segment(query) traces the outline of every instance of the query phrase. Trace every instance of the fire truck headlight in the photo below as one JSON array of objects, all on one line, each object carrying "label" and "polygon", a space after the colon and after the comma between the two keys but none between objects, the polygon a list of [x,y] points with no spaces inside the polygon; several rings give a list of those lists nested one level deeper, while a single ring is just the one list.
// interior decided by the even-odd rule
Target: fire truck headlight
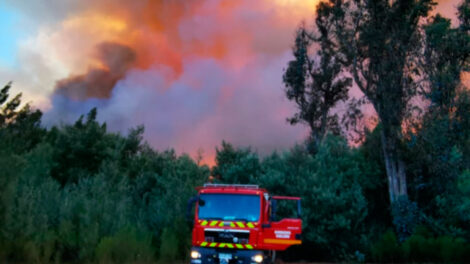
[{"label": "fire truck headlight", "polygon": [[197,251],[193,250],[194,251],[191,251],[190,255],[192,259],[197,259],[201,258],[201,254]]},{"label": "fire truck headlight", "polygon": [[257,263],[262,263],[263,261],[263,255],[259,254],[254,256],[253,255],[252,260]]}]

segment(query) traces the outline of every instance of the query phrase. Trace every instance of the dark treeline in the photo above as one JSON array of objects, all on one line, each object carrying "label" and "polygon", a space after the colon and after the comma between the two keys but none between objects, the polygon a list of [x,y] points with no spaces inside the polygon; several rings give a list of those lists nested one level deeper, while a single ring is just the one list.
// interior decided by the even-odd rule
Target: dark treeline
[{"label": "dark treeline", "polygon": [[[429,16],[434,4],[431,0],[372,1],[368,0],[332,0],[319,3],[314,27],[301,26],[297,32],[293,50],[294,58],[287,66],[283,79],[287,98],[297,104],[298,112],[287,120],[292,124],[303,123],[310,127],[311,135],[305,142],[285,151],[262,156],[250,148],[239,148],[223,141],[216,150],[216,165],[212,169],[185,155],[177,156],[173,150],[156,151],[142,140],[143,127],[132,129],[125,135],[108,132],[105,124],[97,121],[97,111],[93,110],[73,123],[44,128],[41,124],[41,112],[21,104],[21,95],[11,97],[9,84],[0,91],[0,262],[46,263],[55,262],[143,263],[152,262],[170,263],[186,259],[190,243],[190,228],[184,216],[188,199],[195,194],[195,187],[209,180],[226,183],[256,183],[278,195],[302,196],[303,244],[280,254],[285,260],[408,262],[467,262],[470,258],[470,92],[461,79],[469,69],[470,47],[470,1],[466,0],[458,8],[459,25],[453,27],[450,20],[439,15]],[[369,104],[377,114],[377,125],[372,132],[360,127],[363,104]],[[365,97],[357,99],[348,98],[353,86],[362,91]],[[339,102],[350,106],[343,115],[335,110]],[[348,143],[356,138],[362,142],[354,148]]]},{"label": "dark treeline", "polygon": [[97,110],[92,111],[72,124],[45,129],[40,125],[41,113],[26,106],[19,110],[20,95],[9,100],[9,85],[0,92],[0,160],[0,225],[0,261],[35,263],[62,262],[90,262],[97,261],[106,263],[151,262],[158,258],[166,262],[183,257],[190,244],[189,238],[190,230],[183,217],[187,201],[194,192],[194,187],[200,185],[208,178],[209,170],[206,166],[198,166],[188,155],[178,156],[172,151],[157,152],[141,141],[143,127],[132,130],[125,136],[108,132],[105,125],[96,121]]}]

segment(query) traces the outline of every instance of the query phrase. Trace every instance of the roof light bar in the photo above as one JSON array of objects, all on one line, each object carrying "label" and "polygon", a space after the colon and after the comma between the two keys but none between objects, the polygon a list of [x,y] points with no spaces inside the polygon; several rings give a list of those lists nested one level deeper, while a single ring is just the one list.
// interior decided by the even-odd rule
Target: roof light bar
[{"label": "roof light bar", "polygon": [[258,189],[259,187],[258,185],[242,184],[217,184],[208,183],[204,184],[204,187],[210,187],[231,188],[241,188],[254,189]]}]

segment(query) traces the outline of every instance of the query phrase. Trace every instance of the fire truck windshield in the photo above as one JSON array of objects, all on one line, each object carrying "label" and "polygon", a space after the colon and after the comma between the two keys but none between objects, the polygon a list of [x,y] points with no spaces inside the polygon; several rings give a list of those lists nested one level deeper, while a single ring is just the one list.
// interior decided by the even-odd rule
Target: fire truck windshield
[{"label": "fire truck windshield", "polygon": [[234,221],[248,221],[253,222],[258,221],[260,214],[260,196],[256,195],[228,194],[201,194],[199,200],[198,215],[199,219],[208,219]]}]

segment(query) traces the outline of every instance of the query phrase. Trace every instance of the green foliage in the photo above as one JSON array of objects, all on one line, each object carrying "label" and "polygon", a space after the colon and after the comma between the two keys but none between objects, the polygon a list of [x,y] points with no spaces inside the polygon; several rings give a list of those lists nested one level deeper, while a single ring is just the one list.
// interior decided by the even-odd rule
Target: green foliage
[{"label": "green foliage", "polygon": [[398,242],[398,240],[395,234],[391,229],[385,232],[380,240],[372,246],[371,251],[372,260],[384,263],[385,262],[396,262],[402,259],[400,248]]},{"label": "green foliage", "polygon": [[137,230],[136,228],[127,227],[122,229],[113,236],[107,237],[103,237],[96,248],[96,259],[98,263],[151,263],[155,256],[155,251],[152,245],[152,237],[150,233]]},{"label": "green foliage", "polygon": [[461,4],[458,7],[458,15],[460,22],[460,26],[463,31],[468,32],[470,31],[470,1],[468,0],[463,0]]},{"label": "green foliage", "polygon": [[[75,124],[43,129],[40,125],[40,113],[27,107],[22,110],[15,110],[21,105],[19,96],[8,102],[8,86],[0,92],[1,104],[6,103],[1,112],[3,122],[0,126],[0,184],[0,262],[10,261],[31,263],[74,262],[128,263],[132,262],[145,263],[154,261],[158,258],[157,249],[173,248],[173,259],[185,259],[190,242],[189,230],[181,216],[185,213],[187,201],[195,192],[194,187],[202,184],[209,176],[209,167],[199,166],[186,155],[178,156],[171,150],[159,153],[142,142],[143,127],[139,127],[130,131],[127,136],[108,132],[105,125],[96,121],[97,110],[92,110],[85,119],[81,117]],[[177,246],[168,243],[161,237],[165,229],[170,231]]]},{"label": "green foliage", "polygon": [[173,229],[165,228],[163,231],[161,238],[160,255],[160,259],[163,263],[167,263],[171,261],[172,260],[177,259],[178,249],[178,240]]},{"label": "green foliage", "polygon": [[345,141],[336,137],[330,136],[319,147],[317,154],[312,156],[302,147],[296,147],[291,152],[287,152],[282,155],[274,154],[266,158],[263,162],[263,173],[260,179],[262,186],[267,187],[272,193],[283,195],[302,196],[302,216],[304,223],[303,235],[305,243],[310,243],[329,252],[329,258],[340,258],[347,257],[356,250],[362,250],[365,242],[361,236],[365,231],[362,224],[367,214],[367,202],[364,197],[362,188],[359,182],[361,178],[362,170],[355,162],[356,157],[359,153],[349,149]]},{"label": "green foliage", "polygon": [[393,222],[396,232],[397,232],[399,241],[403,241],[412,234],[414,233],[416,227],[421,221],[421,213],[416,203],[411,201],[404,197],[400,197],[396,202],[392,204],[392,208]]},{"label": "green foliage", "polygon": [[379,241],[372,245],[371,252],[372,261],[385,262],[403,262],[407,263],[410,262],[414,263],[431,262],[454,263],[464,263],[468,261],[470,246],[464,239],[447,236],[433,236],[427,228],[421,226],[417,228],[415,233],[400,244],[397,239],[395,234],[392,230],[388,230]]},{"label": "green foliage", "polygon": [[105,124],[99,124],[96,120],[96,109],[92,109],[88,115],[84,123],[83,116],[72,126],[66,126],[62,129],[53,128],[48,137],[48,141],[54,146],[54,158],[56,162],[51,175],[64,185],[67,183],[76,183],[80,178],[97,173],[103,161],[120,158],[112,155],[113,154],[118,155],[122,153],[114,151],[121,147],[120,144],[124,145],[115,135],[107,133]]},{"label": "green foliage", "polygon": [[[327,133],[340,134],[339,115],[331,110],[340,102],[345,102],[348,98],[348,91],[352,83],[352,78],[342,76],[342,68],[338,54],[335,50],[336,46],[331,40],[332,35],[330,31],[334,23],[329,17],[330,15],[328,6],[324,3],[319,3],[317,10],[317,16],[315,26],[317,32],[313,33],[309,32],[304,25],[299,28],[296,34],[295,44],[293,48],[294,60],[290,61],[286,70],[283,76],[283,81],[286,87],[285,92],[287,98],[295,103],[298,109],[294,116],[287,119],[291,124],[304,123],[310,127],[311,139],[315,149],[324,138]],[[314,45],[319,45],[320,48],[313,57],[310,51]]]},{"label": "green foliage", "polygon": [[420,87],[419,77],[421,73],[420,64],[424,43],[421,33],[421,21],[427,17],[435,3],[431,0],[410,1],[406,0],[388,1],[351,0],[339,1],[331,0],[325,2],[324,7],[328,12],[328,18],[332,20],[334,25],[331,29],[331,43],[338,45],[338,57],[341,61],[344,69],[352,76],[356,86],[360,89],[366,99],[374,109],[381,126],[381,146],[388,181],[390,202],[395,202],[399,197],[408,195],[405,164],[402,158],[401,144],[403,139],[402,132],[402,127],[405,121],[413,115],[412,100],[416,95]]},{"label": "green foliage", "polygon": [[0,90],[0,138],[2,139],[0,142],[0,150],[9,150],[14,153],[22,153],[31,149],[42,140],[45,132],[40,126],[40,121],[42,114],[39,110],[32,110],[28,103],[21,108],[21,94],[16,95],[13,99],[8,100],[10,96],[9,92],[11,88],[11,83],[10,83]]},{"label": "green foliage", "polygon": [[5,252],[2,254],[17,260],[31,262],[48,261],[52,258],[55,251],[54,245],[57,238],[53,228],[57,215],[58,204],[60,200],[59,186],[53,179],[49,178],[47,174],[50,170],[52,162],[51,155],[51,147],[44,145],[37,148],[25,157],[25,162],[26,166],[21,170],[11,184],[11,189],[7,198],[4,200],[6,209],[2,223],[2,235],[4,240]]},{"label": "green foliage", "polygon": [[461,27],[452,28],[450,19],[444,18],[437,14],[433,19],[432,22],[425,26],[426,42],[424,61],[424,68],[429,77],[430,88],[424,90],[424,95],[431,103],[429,111],[432,114],[446,115],[450,113],[455,105],[456,96],[461,80],[460,75],[462,71],[468,70],[468,60],[470,57],[470,35],[466,34]]},{"label": "green foliage", "polygon": [[[368,164],[363,155],[360,151],[350,149],[345,140],[334,136],[327,136],[323,143],[318,146],[317,152],[314,156],[303,146],[297,146],[288,152],[271,154],[260,161],[258,155],[249,149],[237,149],[223,141],[221,150],[217,149],[216,165],[213,169],[213,174],[220,177],[224,183],[256,183],[268,189],[272,194],[298,196],[302,197],[302,216],[304,223],[303,237],[304,243],[323,249],[325,258],[342,258],[352,256],[354,251],[366,248],[367,241],[363,222],[367,214],[367,202],[364,196],[361,184],[368,188],[373,188],[373,184],[368,180],[368,176],[377,173],[378,168]],[[279,209],[278,214],[292,214],[293,204]]]},{"label": "green foliage", "polygon": [[212,174],[214,175],[223,182],[228,183],[239,183],[243,184],[252,183],[256,183],[260,177],[261,167],[258,155],[249,148],[242,148],[238,149],[234,147],[229,143],[223,141],[221,148],[222,149],[216,148],[216,166],[213,167]]},{"label": "green foliage", "polygon": [[460,176],[457,182],[457,185],[458,193],[461,199],[456,208],[460,217],[461,217],[462,221],[466,222],[470,222],[470,170],[465,170]]}]

